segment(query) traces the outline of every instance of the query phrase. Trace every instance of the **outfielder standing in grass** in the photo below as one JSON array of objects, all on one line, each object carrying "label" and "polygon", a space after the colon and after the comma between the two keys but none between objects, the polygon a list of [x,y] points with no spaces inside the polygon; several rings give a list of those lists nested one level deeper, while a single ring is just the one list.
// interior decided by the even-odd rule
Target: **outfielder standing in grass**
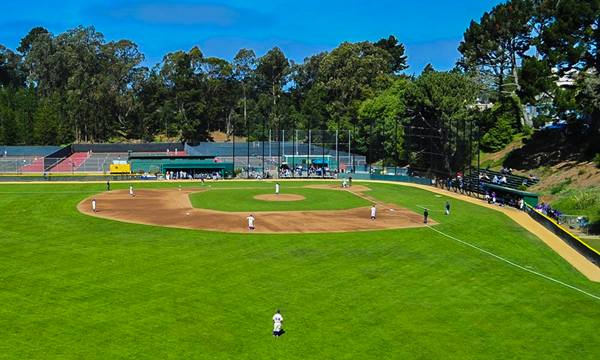
[{"label": "outfielder standing in grass", "polygon": [[280,188],[280,184],[278,183],[276,183],[276,195],[280,194],[279,193]]},{"label": "outfielder standing in grass", "polygon": [[279,337],[281,329],[281,327],[283,323],[283,319],[279,309],[278,309],[276,313],[273,317],[273,325],[274,323],[273,336],[275,337]]},{"label": "outfielder standing in grass", "polygon": [[448,201],[446,204],[446,215],[449,215],[450,213],[450,205]]}]

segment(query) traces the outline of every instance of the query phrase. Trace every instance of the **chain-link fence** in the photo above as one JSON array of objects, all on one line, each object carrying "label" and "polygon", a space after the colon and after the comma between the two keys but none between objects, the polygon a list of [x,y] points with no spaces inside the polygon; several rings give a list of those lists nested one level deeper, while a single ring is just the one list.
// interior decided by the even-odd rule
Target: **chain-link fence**
[{"label": "chain-link fence", "polygon": [[557,222],[560,226],[569,231],[578,233],[589,234],[589,216],[585,215],[566,215],[564,214],[559,216]]},{"label": "chain-link fence", "polygon": [[[324,177],[335,177],[345,173],[393,176],[407,175],[416,177],[447,180],[470,175],[471,165],[478,151],[479,135],[477,121],[460,119],[435,119],[431,120],[416,117],[409,119],[355,119],[349,124],[350,129],[336,130],[310,129],[273,130],[250,123],[248,128],[237,128],[229,136],[229,141],[217,143],[208,142],[195,145],[170,143],[166,144],[77,144],[61,148],[41,159],[37,157],[3,157],[0,163],[0,172],[4,174],[37,173],[89,173],[110,174],[110,165],[127,161],[129,154],[158,153],[179,156],[185,155],[215,157],[218,161],[232,163],[237,177],[247,178],[260,177]],[[17,149],[10,149],[14,153]]]},{"label": "chain-link fence", "polygon": [[356,153],[350,130],[335,130],[331,131],[319,130],[286,130],[276,131],[270,130],[265,132],[265,136],[257,140],[245,138],[246,133],[236,134],[231,138],[239,140],[231,142],[229,151],[224,154],[224,148],[215,146],[213,150],[210,143],[195,147],[196,152],[200,148],[210,154],[211,150],[222,161],[232,161],[240,177],[247,178],[263,177],[267,178],[284,177],[302,178],[313,177],[319,177],[330,178],[342,173],[359,172],[368,172],[368,166],[365,170],[366,158],[363,154]]}]

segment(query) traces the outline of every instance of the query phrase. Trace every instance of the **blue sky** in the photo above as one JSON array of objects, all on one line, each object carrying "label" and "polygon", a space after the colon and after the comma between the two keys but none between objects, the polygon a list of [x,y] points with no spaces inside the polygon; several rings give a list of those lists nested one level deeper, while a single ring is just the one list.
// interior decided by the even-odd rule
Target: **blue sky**
[{"label": "blue sky", "polygon": [[33,27],[42,26],[56,35],[79,25],[95,27],[108,40],[130,39],[137,44],[146,57],[146,65],[152,67],[167,53],[182,50],[187,51],[198,44],[205,57],[213,56],[231,61],[240,48],[253,49],[259,57],[277,45],[288,57],[300,64],[307,57],[323,51],[330,51],[343,42],[375,41],[393,34],[405,47],[410,67],[406,73],[420,73],[427,63],[432,63],[437,70],[450,70],[459,56],[457,48],[472,18],[478,21],[484,13],[503,1],[495,0],[474,0],[456,1],[438,0],[404,1],[307,0],[299,1],[283,0],[275,1],[228,0],[220,1],[111,1],[36,0],[22,1],[8,0],[3,3],[0,15],[0,44],[14,50],[19,46],[19,42]]}]

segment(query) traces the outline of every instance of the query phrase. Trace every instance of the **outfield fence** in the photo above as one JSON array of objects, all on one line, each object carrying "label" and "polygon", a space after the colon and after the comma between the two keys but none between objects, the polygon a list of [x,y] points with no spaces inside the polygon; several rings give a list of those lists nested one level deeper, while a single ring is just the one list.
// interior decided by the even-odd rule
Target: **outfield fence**
[{"label": "outfield fence", "polygon": [[596,266],[600,267],[600,253],[562,227],[552,219],[538,211],[529,205],[526,205],[525,211],[536,221],[556,235],[567,244],[586,258]]},{"label": "outfield fence", "polygon": [[99,174],[24,174],[18,174],[16,175],[4,174],[0,176],[0,182],[41,182],[64,181],[72,181],[76,182],[87,181],[120,181],[143,180],[153,180],[157,178],[136,174],[105,174],[107,175]]}]

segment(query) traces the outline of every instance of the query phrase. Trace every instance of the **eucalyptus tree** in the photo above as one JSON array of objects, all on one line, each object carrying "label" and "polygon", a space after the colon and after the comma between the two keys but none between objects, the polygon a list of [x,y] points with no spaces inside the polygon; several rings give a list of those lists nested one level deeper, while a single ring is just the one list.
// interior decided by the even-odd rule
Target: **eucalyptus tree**
[{"label": "eucalyptus tree", "polygon": [[108,117],[112,120],[112,124],[108,124],[110,128],[109,134],[116,130],[128,135],[127,132],[131,127],[130,123],[137,114],[141,105],[138,98],[138,94],[144,81],[147,77],[148,69],[140,65],[144,60],[144,55],[140,53],[137,45],[129,40],[110,41],[103,45],[99,55],[101,71],[96,76],[97,86],[106,107],[109,112]]},{"label": "eucalyptus tree", "polygon": [[233,69],[230,63],[223,59],[213,57],[209,57],[202,60],[202,76],[200,77],[202,93],[202,100],[204,104],[202,115],[208,125],[209,132],[225,130],[227,135],[231,134],[237,100],[235,93],[238,89],[234,85]]},{"label": "eucalyptus tree", "polygon": [[127,40],[106,43],[103,34],[90,27],[80,26],[55,36],[40,29],[33,31],[22,41],[21,48],[26,53],[25,64],[29,72],[29,83],[34,86],[45,106],[58,112],[58,124],[68,123],[75,141],[105,141],[116,135],[117,131],[127,128],[128,117],[136,106],[135,92],[140,82],[145,76],[140,64],[143,60],[143,55],[137,50],[137,45]]},{"label": "eucalyptus tree", "polygon": [[234,78],[237,82],[242,93],[240,99],[243,117],[243,123],[246,127],[248,123],[248,97],[251,95],[253,87],[256,67],[257,63],[257,59],[254,50],[240,49],[234,58],[231,65],[233,69],[233,74]]},{"label": "eucalyptus tree", "polygon": [[301,129],[322,128],[328,117],[325,100],[324,101],[325,94],[323,88],[320,84],[320,64],[327,55],[326,51],[306,58],[302,64],[293,64],[292,71],[290,77],[291,83],[289,91],[291,104],[294,110],[291,115],[294,119],[295,127]]},{"label": "eucalyptus tree", "polygon": [[[209,135],[209,126],[206,117],[201,116],[204,109],[201,86],[202,68],[204,56],[198,47],[194,47],[189,52],[179,51],[165,55],[162,61],[157,67],[162,83],[165,88],[166,96],[160,108],[164,111],[163,118],[168,121],[173,118],[179,141],[195,143],[207,139]],[[172,127],[167,123],[166,128]]]},{"label": "eucalyptus tree", "polygon": [[21,56],[13,51],[0,44],[0,88],[11,86],[17,88],[23,87],[25,80],[25,76],[23,73],[21,63]]},{"label": "eucalyptus tree", "polygon": [[[34,43],[40,35],[44,34],[48,34],[49,32],[48,30],[42,27],[35,27],[30,30],[28,34],[20,40],[19,46],[16,50],[21,53],[24,58],[27,55],[31,49]],[[31,83],[32,79],[31,74],[26,62],[23,62],[22,67],[23,65],[23,70],[27,75],[30,81],[29,84],[31,88],[35,85]]]},{"label": "eucalyptus tree", "polygon": [[291,66],[289,59],[284,54],[280,48],[275,47],[258,59],[255,73],[256,77],[257,90],[259,94],[259,106],[263,112],[263,116],[269,116],[270,122],[270,128],[275,128],[279,129],[280,117],[278,109],[278,104],[288,83],[288,75],[290,74]]}]

